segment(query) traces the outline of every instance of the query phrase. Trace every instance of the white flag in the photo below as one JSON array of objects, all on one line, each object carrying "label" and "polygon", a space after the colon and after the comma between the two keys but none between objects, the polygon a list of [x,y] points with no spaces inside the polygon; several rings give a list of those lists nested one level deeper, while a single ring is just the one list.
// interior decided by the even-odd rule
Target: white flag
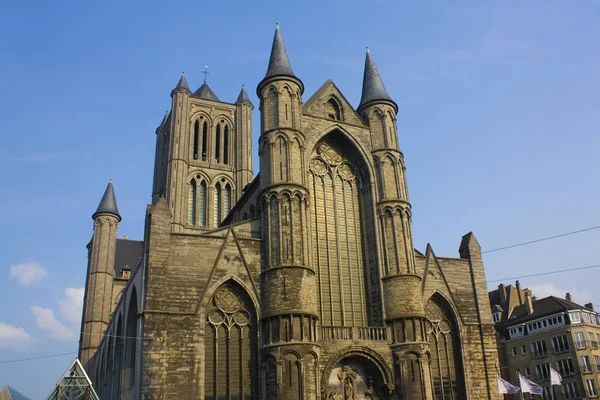
[{"label": "white flag", "polygon": [[510,394],[517,393],[521,390],[520,389],[519,387],[513,385],[499,377],[498,376],[498,380],[499,394]]},{"label": "white flag", "polygon": [[551,385],[561,385],[562,381],[562,376],[555,370],[551,367],[550,368],[550,375]]},{"label": "white flag", "polygon": [[526,378],[519,374],[519,377],[521,389],[523,393],[530,393],[536,395],[542,395],[543,393],[543,388],[539,385]]}]

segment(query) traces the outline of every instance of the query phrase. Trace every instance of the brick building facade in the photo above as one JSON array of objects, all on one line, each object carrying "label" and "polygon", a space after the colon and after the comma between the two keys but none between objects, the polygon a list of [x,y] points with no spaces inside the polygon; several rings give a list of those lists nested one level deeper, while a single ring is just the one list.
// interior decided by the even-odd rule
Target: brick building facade
[{"label": "brick building facade", "polygon": [[119,215],[111,182],[94,216],[94,235],[90,246],[80,353],[101,398],[144,399],[455,399],[498,399],[496,344],[479,244],[471,232],[461,239],[458,258],[437,257],[429,245],[423,254],[412,247],[412,213],[396,128],[397,105],[388,94],[368,50],[366,57],[362,97],[355,110],[330,79],[308,101],[303,101],[304,84],[292,71],[280,32],[276,29],[267,73],[256,89],[260,102],[261,131],[259,141],[260,173],[254,177],[252,169],[252,105],[243,87],[235,104],[220,101],[206,82],[192,94],[184,75],[171,93],[172,106],[157,131],[152,205],[148,205],[144,241],[116,239]]}]

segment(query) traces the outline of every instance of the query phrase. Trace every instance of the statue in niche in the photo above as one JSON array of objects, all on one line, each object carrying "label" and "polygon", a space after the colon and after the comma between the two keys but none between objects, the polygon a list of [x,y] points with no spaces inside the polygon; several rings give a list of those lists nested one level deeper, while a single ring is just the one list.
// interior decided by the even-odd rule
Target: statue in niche
[{"label": "statue in niche", "polygon": [[352,370],[350,366],[347,365],[342,367],[342,371],[338,375],[343,391],[343,400],[356,400],[355,389],[355,381],[358,375]]}]

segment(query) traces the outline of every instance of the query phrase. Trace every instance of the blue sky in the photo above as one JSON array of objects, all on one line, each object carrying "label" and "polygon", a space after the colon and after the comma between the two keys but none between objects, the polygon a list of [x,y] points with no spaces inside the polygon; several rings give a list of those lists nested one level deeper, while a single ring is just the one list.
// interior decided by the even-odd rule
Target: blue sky
[{"label": "blue sky", "polygon": [[[171,101],[169,95],[183,69],[193,90],[202,83],[204,65],[210,66],[209,85],[223,101],[234,102],[243,82],[256,106],[255,88],[266,70],[275,21],[279,19],[293,69],[305,84],[304,102],[330,77],[354,106],[359,102],[365,49],[367,42],[390,95],[399,105],[398,126],[399,142],[406,159],[415,245],[423,251],[429,241],[438,256],[456,256],[461,235],[473,230],[485,250],[598,225],[598,176],[599,122],[600,4],[591,1],[465,2],[342,1],[277,2],[9,2],[0,13],[0,115],[2,122],[0,177],[5,189],[0,199],[0,361],[76,351],[87,244],[92,234],[92,215],[111,175],[123,220],[118,234],[141,239],[145,207],[150,200],[155,131]],[[560,239],[484,255],[487,278],[491,280],[600,263],[600,229]],[[35,399],[44,398],[75,355],[0,365],[0,387],[7,383]],[[600,268],[520,280],[540,295],[573,293],[576,302],[600,301],[597,289]],[[258,132],[258,108],[254,112],[255,144]]]}]

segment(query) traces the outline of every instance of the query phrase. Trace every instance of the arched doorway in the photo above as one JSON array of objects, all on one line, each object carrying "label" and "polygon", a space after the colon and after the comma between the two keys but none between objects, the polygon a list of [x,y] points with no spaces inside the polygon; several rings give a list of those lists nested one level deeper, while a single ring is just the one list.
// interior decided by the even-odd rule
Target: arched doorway
[{"label": "arched doorway", "polygon": [[361,354],[360,351],[347,353],[342,359],[330,361],[328,367],[325,369],[322,381],[322,398],[328,400],[386,400],[391,399],[391,373],[388,367],[372,355],[367,353]]}]

